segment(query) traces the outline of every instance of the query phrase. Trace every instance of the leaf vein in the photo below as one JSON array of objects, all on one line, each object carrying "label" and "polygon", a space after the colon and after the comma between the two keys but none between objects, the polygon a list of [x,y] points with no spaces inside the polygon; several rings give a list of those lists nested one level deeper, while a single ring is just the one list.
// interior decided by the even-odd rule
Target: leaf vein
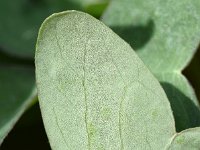
[{"label": "leaf vein", "polygon": [[85,108],[85,122],[87,135],[88,143],[88,150],[90,150],[91,145],[90,142],[90,136],[88,126],[88,120],[87,122],[88,117],[87,113],[88,111],[87,98],[86,83],[85,85],[86,77],[86,55],[87,45],[89,41],[89,38],[87,42],[86,41],[83,57],[83,78],[82,83],[84,91]]},{"label": "leaf vein", "polygon": [[66,146],[67,148],[68,146],[68,145],[65,139],[64,133],[63,133],[58,121],[58,119],[56,113],[55,108],[53,108],[53,113],[55,117],[56,124],[59,130],[64,142]]}]

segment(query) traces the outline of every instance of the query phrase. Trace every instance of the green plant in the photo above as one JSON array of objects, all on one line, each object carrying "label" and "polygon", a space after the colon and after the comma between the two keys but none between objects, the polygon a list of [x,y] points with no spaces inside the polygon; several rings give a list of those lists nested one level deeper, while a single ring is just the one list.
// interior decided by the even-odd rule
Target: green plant
[{"label": "green plant", "polygon": [[170,149],[175,147],[179,149],[186,148],[200,148],[199,138],[200,132],[199,128],[184,131],[176,135],[172,112],[168,101],[160,85],[136,55],[129,45],[122,40],[113,32],[100,22],[89,15],[80,12],[70,11],[54,15],[45,20],[41,28],[39,34],[36,51],[36,74],[39,98],[43,117],[50,143],[53,149],[132,149],[136,148],[141,149],[161,149],[165,148]]},{"label": "green plant", "polygon": [[[69,149],[185,149],[200,149],[200,112],[199,104],[193,90],[186,79],[181,72],[189,62],[198,46],[200,39],[200,2],[197,0],[190,2],[186,0],[181,1],[170,0],[164,1],[160,0],[150,1],[124,0],[112,0],[108,7],[100,19],[112,29],[110,29],[101,22],[89,15],[85,13],[77,11],[68,11],[54,14],[45,20],[40,29],[37,42],[35,58],[37,85],[39,100],[45,127],[52,149],[58,150]],[[2,140],[25,109],[33,103],[33,99],[36,95],[34,84],[34,79],[28,74],[19,74],[23,71],[11,67],[11,72],[20,76],[13,80],[14,85],[21,87],[17,92],[23,93],[18,96],[24,100],[19,105],[12,104],[13,108],[18,112],[12,110],[6,116],[2,115],[9,110],[4,109],[0,114],[5,119],[3,126],[0,121],[0,142]],[[2,72],[2,79],[12,80],[7,68],[4,75]],[[26,84],[22,84],[22,79],[27,79]],[[29,97],[31,89],[33,89],[33,96]],[[87,10],[94,10],[93,7],[87,7]],[[9,94],[5,92],[5,97]],[[29,96],[28,100],[24,99]],[[8,88],[10,91],[10,84]],[[118,35],[113,32],[114,30]]]},{"label": "green plant", "polygon": [[[24,112],[36,102],[37,98],[37,94],[35,86],[34,60],[35,46],[38,31],[41,24],[44,19],[52,13],[68,9],[75,9],[84,11],[89,12],[94,15],[98,17],[101,13],[108,2],[105,0],[61,0],[51,1],[53,0],[17,0],[13,2],[1,0],[0,3],[0,10],[1,8],[0,19],[2,20],[0,24],[0,59],[1,67],[0,78],[0,91],[1,89],[0,98],[0,145]],[[99,11],[94,11],[95,8]]]}]

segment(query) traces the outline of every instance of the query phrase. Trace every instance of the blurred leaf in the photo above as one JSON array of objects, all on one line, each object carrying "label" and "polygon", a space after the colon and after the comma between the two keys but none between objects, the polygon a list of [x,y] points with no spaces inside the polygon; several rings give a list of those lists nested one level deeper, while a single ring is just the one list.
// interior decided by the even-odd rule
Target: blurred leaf
[{"label": "blurred leaf", "polygon": [[171,106],[176,120],[176,127],[177,131],[180,131],[184,129],[195,127],[200,125],[200,114],[199,107],[193,103],[192,99],[194,99],[197,97],[194,97],[194,91],[192,91],[190,85],[185,83],[187,83],[187,81],[183,75],[179,73],[168,73],[170,74],[165,73],[164,75],[160,74],[160,76],[157,76],[157,80],[158,78],[160,82],[167,95],[167,96],[170,101]]},{"label": "blurred leaf", "polygon": [[38,93],[40,105],[45,126],[50,143],[53,150],[78,149],[136,149],[150,149],[162,149],[169,141],[175,133],[175,129],[173,117],[169,103],[163,90],[158,82],[144,65],[129,45],[102,23],[91,16],[82,12],[72,11],[68,11],[53,15],[46,19],[40,29],[36,51],[36,74]]},{"label": "blurred leaf", "polygon": [[[6,53],[8,53],[22,57],[26,57],[33,58],[34,54],[35,44],[38,30],[40,25],[44,19],[48,16],[53,13],[58,12],[69,9],[85,10],[86,9],[91,13],[95,15],[99,15],[105,7],[107,0],[97,0],[93,1],[89,0],[17,0],[13,1],[7,0],[0,0],[0,11],[1,9],[0,18],[1,21],[0,26],[0,45]],[[97,9],[97,12],[94,10]]]},{"label": "blurred leaf", "polygon": [[36,95],[34,74],[34,70],[32,69],[25,68],[21,67],[1,66],[0,69],[1,70],[0,75],[0,92],[1,90],[0,97],[0,145],[3,141],[3,140],[8,133],[13,127],[14,125],[25,110],[30,106],[33,101],[33,100]]},{"label": "blurred leaf", "polygon": [[[174,87],[185,96],[178,96],[181,94],[176,94],[175,91],[167,86],[163,86],[172,106],[176,123],[177,131],[180,131],[189,127],[200,126],[200,120],[199,105],[194,93],[187,80],[182,76],[181,72],[190,61],[200,41],[200,0],[194,0],[193,1],[183,0],[179,1],[175,0],[156,0],[152,1],[146,0],[138,1],[140,0],[112,0],[101,20],[104,22],[129,43],[136,51],[139,56],[159,80],[168,84]],[[188,105],[187,101],[191,101],[189,107]],[[199,111],[194,111],[192,108]]]},{"label": "blurred leaf", "polygon": [[176,134],[176,135],[173,139],[169,147],[167,148],[170,150],[199,150],[200,146],[200,128],[198,127],[199,128],[189,129],[184,131],[178,134]]},{"label": "blurred leaf", "polygon": [[12,130],[8,135],[2,144],[0,148],[2,150],[50,150],[50,146],[45,132],[43,124],[39,106],[37,102],[36,104],[25,112],[16,124],[14,128]]},{"label": "blurred leaf", "polygon": [[84,8],[85,12],[86,12],[96,17],[97,18],[99,18],[100,17],[107,6],[110,0],[86,0],[84,1],[88,1],[85,6],[85,10]]}]

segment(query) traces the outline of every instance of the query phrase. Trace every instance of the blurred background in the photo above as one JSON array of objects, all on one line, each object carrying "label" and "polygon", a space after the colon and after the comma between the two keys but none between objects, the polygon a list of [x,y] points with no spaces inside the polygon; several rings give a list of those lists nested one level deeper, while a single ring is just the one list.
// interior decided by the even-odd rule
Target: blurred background
[{"label": "blurred background", "polygon": [[[109,4],[109,0],[17,0],[13,1],[5,0],[0,0],[0,69],[1,67],[0,76],[0,127],[1,125],[1,119],[7,110],[12,110],[23,102],[18,101],[15,105],[13,95],[20,99],[24,99],[27,98],[35,87],[34,70],[34,57],[35,45],[39,28],[44,19],[53,13],[68,10],[80,10],[88,13],[99,19],[103,12]],[[39,149],[46,150],[50,149],[42,121],[39,106],[36,98],[27,111],[23,115],[12,130],[8,135],[0,148],[0,150],[10,150],[14,149],[27,150],[32,150]],[[200,63],[200,47],[183,73],[188,79],[192,85],[197,95],[198,99],[200,99],[200,73],[199,69]],[[3,99],[11,99],[8,101],[3,103]],[[9,106],[13,103],[13,108]]]}]

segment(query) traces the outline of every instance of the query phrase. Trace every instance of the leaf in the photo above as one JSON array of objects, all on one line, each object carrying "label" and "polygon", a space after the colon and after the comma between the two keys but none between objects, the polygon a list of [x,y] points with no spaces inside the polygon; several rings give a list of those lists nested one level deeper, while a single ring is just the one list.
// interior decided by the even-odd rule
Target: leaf
[{"label": "leaf", "polygon": [[111,30],[102,23],[89,15],[78,11],[68,11],[55,14],[45,20],[40,29],[36,49],[36,77],[39,101],[45,127],[52,149],[56,150],[73,149],[150,149],[160,149],[170,142],[171,137],[175,134],[175,130],[173,117],[169,103],[165,94],[158,82],[140,60],[130,46],[119,37]]},{"label": "leaf", "polygon": [[[14,3],[8,0],[0,0],[0,7],[1,11],[0,16],[0,20],[2,20],[0,26],[0,34],[1,36],[0,41],[0,45],[5,52],[20,57],[24,57],[33,58],[34,55],[35,43],[39,27],[42,22],[46,17],[55,12],[62,11],[68,9],[75,9],[82,10],[86,9],[89,4],[91,9],[97,8],[90,5],[92,1],[84,0],[29,0],[18,0]],[[94,13],[93,10],[89,12]],[[101,8],[102,9],[105,7]],[[100,14],[95,14],[98,15]]]},{"label": "leaf", "polygon": [[199,127],[197,128],[189,129],[182,132],[176,135],[173,139],[168,149],[171,150],[199,150],[200,146],[200,129]]},{"label": "leaf", "polygon": [[34,84],[35,83],[34,76],[34,71],[31,69],[20,67],[1,66],[0,69],[1,70],[0,75],[0,92],[1,90],[0,99],[0,146],[1,144],[8,133],[13,127],[18,120],[19,118],[26,109],[30,106],[33,101],[34,97],[36,96],[36,92]]},{"label": "leaf", "polygon": [[160,76],[157,76],[157,80],[158,78],[160,82],[167,95],[167,96],[170,101],[173,112],[175,118],[176,124],[176,128],[178,132],[184,130],[182,129],[186,129],[198,126],[200,125],[200,115],[199,108],[197,103],[195,104],[193,103],[195,102],[191,101],[196,99],[194,92],[190,86],[188,82],[182,74],[178,73],[170,73],[168,74],[164,74],[162,77],[162,73]]},{"label": "leaf", "polygon": [[85,12],[86,12],[97,18],[98,18],[100,17],[107,6],[110,0],[85,0],[85,2],[84,2],[85,4],[83,4]]},{"label": "leaf", "polygon": [[2,144],[0,148],[2,150],[51,150],[50,146],[47,140],[46,134],[44,128],[41,115],[41,111],[40,110],[38,100],[37,103],[36,103],[28,109],[24,113],[15,125],[11,132],[9,134],[6,138]]},{"label": "leaf", "polygon": [[[61,0],[54,1],[48,0],[17,0],[14,4],[9,1],[0,1],[0,9],[1,7],[0,19],[3,20],[0,25],[0,47],[3,47],[0,52],[1,66],[3,66],[8,63],[13,64],[20,67],[8,68],[7,71],[4,67],[3,71],[0,75],[3,74],[4,78],[0,79],[0,82],[2,82],[2,89],[0,95],[2,95],[0,103],[1,104],[0,109],[0,144],[22,114],[33,101],[33,97],[36,96],[36,90],[33,91],[34,87],[34,70],[22,67],[26,63],[31,61],[30,58],[32,58],[34,54],[34,49],[37,33],[39,26],[44,18],[53,12],[68,9],[83,9],[83,4],[86,8],[91,2],[84,0],[69,0],[65,1]],[[5,92],[4,85],[11,86],[6,88],[11,88],[14,90],[9,90]],[[10,85],[10,81],[14,81],[15,85]],[[3,55],[7,55],[2,57],[2,50],[4,50]],[[6,78],[6,72],[10,75]],[[10,101],[13,101],[13,106],[8,103],[12,104]],[[27,82],[25,83],[21,83],[18,81]],[[9,91],[8,95],[4,94]],[[90,8],[94,8],[91,5]],[[26,85],[28,87],[23,87]]]},{"label": "leaf", "polygon": [[200,125],[200,118],[199,105],[194,93],[187,80],[182,76],[181,72],[190,61],[199,43],[200,39],[200,0],[195,0],[191,1],[185,0],[180,1],[172,0],[156,0],[152,1],[144,0],[140,1],[136,0],[113,0],[102,17],[102,21],[112,28],[113,30],[129,43],[136,51],[139,56],[162,84],[165,91],[170,101],[174,113],[177,131],[180,131],[189,127],[195,127]]}]

